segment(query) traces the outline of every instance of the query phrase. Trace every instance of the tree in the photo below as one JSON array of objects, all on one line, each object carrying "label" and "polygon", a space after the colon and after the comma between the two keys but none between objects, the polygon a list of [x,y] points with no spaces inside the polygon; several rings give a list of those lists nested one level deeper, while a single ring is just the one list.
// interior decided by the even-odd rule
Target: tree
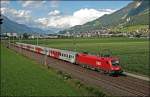
[{"label": "tree", "polygon": [[23,38],[28,39],[30,35],[28,33],[24,33],[23,36]]}]

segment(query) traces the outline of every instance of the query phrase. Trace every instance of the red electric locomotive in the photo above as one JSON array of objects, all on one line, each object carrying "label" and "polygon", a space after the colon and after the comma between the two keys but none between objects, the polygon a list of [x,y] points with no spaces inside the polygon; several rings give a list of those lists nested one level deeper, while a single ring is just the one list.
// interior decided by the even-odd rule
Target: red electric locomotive
[{"label": "red electric locomotive", "polygon": [[104,71],[105,73],[114,74],[121,74],[122,72],[122,70],[120,66],[119,65],[119,59],[114,57],[101,57],[87,54],[79,53],[78,52],[76,59],[76,63],[81,65],[85,67],[88,67],[93,69],[100,70]]}]

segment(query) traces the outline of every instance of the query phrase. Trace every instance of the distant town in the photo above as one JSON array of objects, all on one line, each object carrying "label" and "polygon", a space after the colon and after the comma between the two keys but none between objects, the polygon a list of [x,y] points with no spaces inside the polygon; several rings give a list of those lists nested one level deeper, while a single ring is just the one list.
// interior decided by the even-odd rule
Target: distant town
[{"label": "distant town", "polygon": [[[75,32],[73,33],[67,32],[64,34],[55,33],[53,34],[41,34],[39,33],[29,34],[29,32],[21,34],[15,33],[16,32],[11,32],[1,33],[1,39],[6,39],[10,37],[17,38],[23,38],[27,39],[42,38],[50,39],[53,38],[51,39],[60,38],[71,38],[73,37],[78,38],[82,37],[80,38],[93,37],[124,37],[135,38],[133,37],[142,38],[149,38],[149,35],[141,34],[141,32],[137,30],[136,32],[128,33],[123,32],[119,32],[115,33],[107,30],[92,30],[94,31],[81,32],[77,32],[79,33]],[[144,32],[147,33],[148,33],[149,30],[148,29]]]}]

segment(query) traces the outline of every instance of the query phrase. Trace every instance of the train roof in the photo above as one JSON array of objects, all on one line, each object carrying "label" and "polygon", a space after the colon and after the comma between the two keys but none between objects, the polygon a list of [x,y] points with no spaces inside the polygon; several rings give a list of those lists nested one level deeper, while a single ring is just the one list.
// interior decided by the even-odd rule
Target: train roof
[{"label": "train roof", "polygon": [[48,50],[52,49],[50,50],[56,50],[57,51],[70,53],[75,54],[79,53],[77,52],[66,50],[59,49],[53,48],[45,47],[37,45],[29,44],[24,43],[16,42],[18,44],[29,45],[39,47],[44,48]]},{"label": "train roof", "polygon": [[98,59],[111,60],[118,60],[118,58],[116,57],[111,56],[113,57],[104,57],[93,55],[81,53],[78,54],[80,55],[94,59]]}]

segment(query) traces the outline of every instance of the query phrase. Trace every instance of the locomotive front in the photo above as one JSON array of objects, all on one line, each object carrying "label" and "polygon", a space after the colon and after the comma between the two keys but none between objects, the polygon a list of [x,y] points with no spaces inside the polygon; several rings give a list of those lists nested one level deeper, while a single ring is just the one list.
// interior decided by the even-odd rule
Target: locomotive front
[{"label": "locomotive front", "polygon": [[111,66],[111,74],[114,74],[112,75],[117,74],[122,74],[123,71],[119,63],[119,59],[117,58],[111,58],[111,62],[110,60]]}]

